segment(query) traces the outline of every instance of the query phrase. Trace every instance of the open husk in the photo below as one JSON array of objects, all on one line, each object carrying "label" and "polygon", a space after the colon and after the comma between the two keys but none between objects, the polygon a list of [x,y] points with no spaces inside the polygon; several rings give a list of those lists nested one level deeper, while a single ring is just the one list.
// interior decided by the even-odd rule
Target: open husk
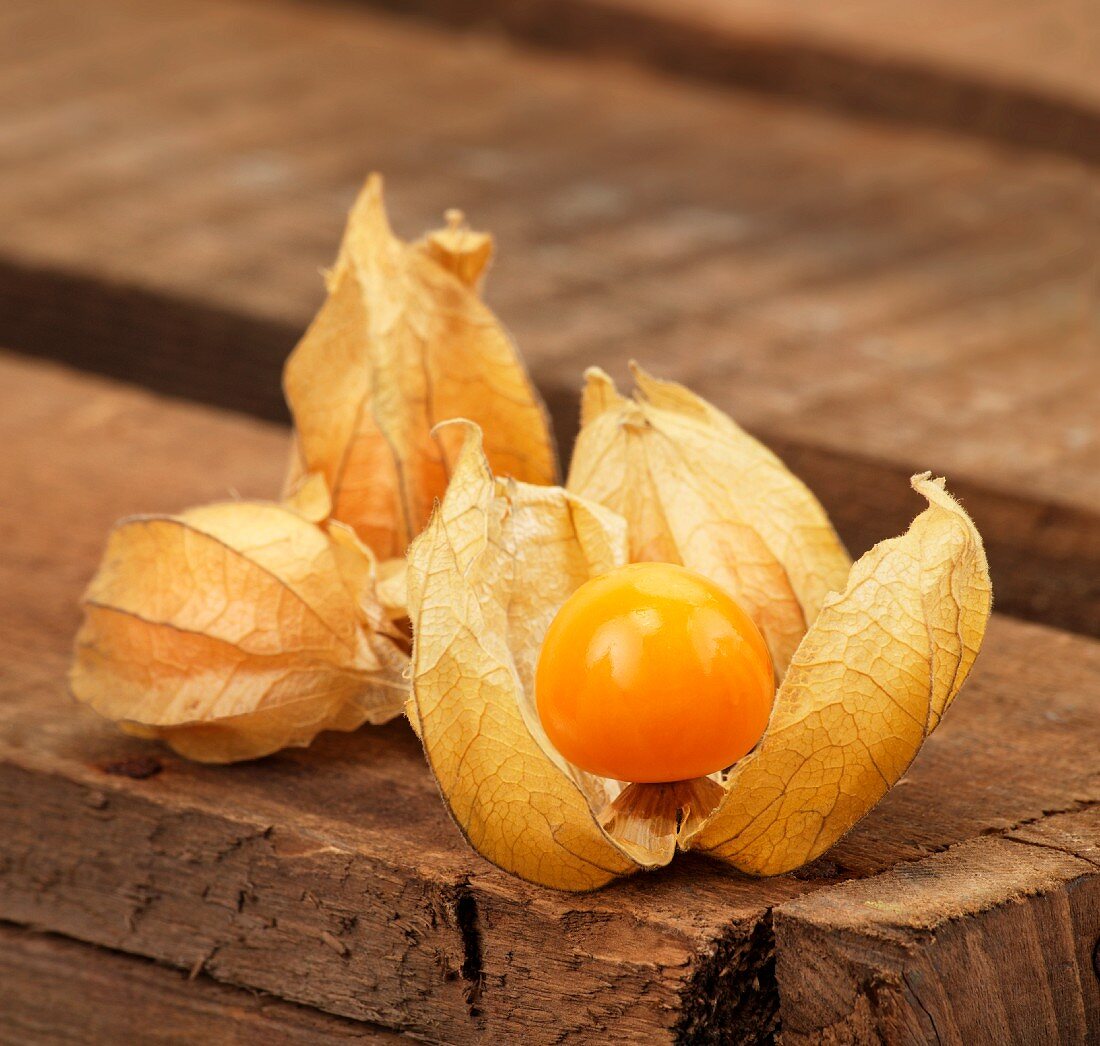
[{"label": "open husk", "polygon": [[[472,425],[443,503],[410,551],[409,609],[414,628],[412,715],[448,807],[474,848],[498,865],[529,880],[568,890],[593,889],[621,875],[669,863],[678,848],[702,850],[751,874],[776,875],[814,859],[866,814],[905,771],[965,680],[981,642],[990,609],[990,584],[981,538],[942,480],[916,475],[911,485],[928,503],[905,534],[877,545],[838,578],[845,556],[816,502],[771,454],[690,392],[642,378],[645,402],[624,401],[598,373],[591,381],[570,491],[506,482],[493,477]],[[597,778],[570,765],[555,751],[537,721],[533,671],[544,632],[563,601],[586,579],[630,559],[652,558],[657,550],[725,583],[744,576],[742,565],[725,561],[755,547],[761,576],[778,579],[804,621],[760,745],[726,773],[669,785],[633,785]],[[777,520],[763,526],[747,485],[731,476],[713,492],[704,487],[720,459],[730,474],[744,468],[775,494]],[[596,492],[625,515],[599,507],[576,491]],[[686,513],[690,524],[669,518]],[[698,462],[698,476],[684,476]]]},{"label": "open husk", "polygon": [[327,278],[328,297],[285,367],[284,383],[296,430],[283,503],[233,502],[192,509],[177,515],[124,519],[113,532],[103,561],[86,594],[71,679],[74,695],[133,734],[160,738],[188,757],[208,761],[247,759],[308,742],[324,729],[347,730],[400,715],[407,697],[408,633],[404,552],[446,487],[456,450],[453,435],[432,432],[438,420],[465,414],[485,423],[493,468],[533,482],[553,483],[558,469],[546,413],[507,334],[477,293],[492,252],[492,238],[468,229],[457,211],[445,227],[410,245],[393,235],[385,216],[380,178],[370,178],[352,209],[337,262]]},{"label": "open husk", "polygon": [[[321,729],[349,729],[407,712],[449,809],[469,842],[490,861],[529,880],[568,890],[591,890],[625,874],[666,865],[679,849],[697,849],[752,875],[779,874],[814,859],[856,823],[904,773],[966,680],[990,614],[991,590],[981,538],[942,480],[918,474],[911,483],[927,504],[904,535],[883,542],[852,564],[816,497],[768,449],[691,391],[636,370],[637,393],[624,398],[601,370],[589,371],[577,446],[567,484],[561,488],[547,416],[510,339],[478,294],[493,242],[451,213],[448,226],[410,245],[390,230],[376,175],[356,200],[322,308],[285,367],[284,384],[296,429],[283,502],[234,501],[119,522],[87,593],[71,677],[74,694],[131,733],[159,738],[191,758],[225,763],[309,743]],[[585,581],[629,561],[679,562],[720,584],[748,611],[766,639],[780,680],[768,727],[757,747],[732,767],[698,780],[651,785],[614,781],[583,772],[555,752],[538,719],[533,680],[543,637],[560,606]]]},{"label": "open husk", "polygon": [[290,506],[256,502],[228,502],[200,507],[172,516],[141,516],[121,521],[111,533],[104,558],[84,597],[84,619],[77,637],[71,684],[75,695],[131,733],[162,739],[181,754],[204,761],[223,762],[258,757],[285,747],[307,745],[321,729],[353,729],[365,722],[382,722],[400,713],[405,695],[406,640],[388,617],[375,589],[375,559],[348,528],[305,516]]}]

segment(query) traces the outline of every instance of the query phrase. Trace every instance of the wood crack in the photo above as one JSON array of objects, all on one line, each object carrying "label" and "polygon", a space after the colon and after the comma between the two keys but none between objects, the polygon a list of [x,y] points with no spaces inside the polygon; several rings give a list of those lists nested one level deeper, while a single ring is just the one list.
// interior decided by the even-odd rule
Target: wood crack
[{"label": "wood crack", "polygon": [[903,969],[902,980],[910,997],[927,1020],[935,1041],[938,1045],[944,1041],[933,1014],[927,1007],[916,991],[907,973]]},{"label": "wood crack", "polygon": [[479,921],[478,905],[467,878],[454,888],[452,901],[454,917],[462,940],[463,958],[460,973],[466,983],[465,997],[469,1016],[475,1019],[482,1017],[481,1001],[484,983],[483,941]]},{"label": "wood crack", "polygon": [[745,1044],[774,1043],[780,1030],[780,1005],[776,971],[776,945],[772,922],[772,909],[768,908],[746,936],[744,924],[734,924],[716,943],[711,952],[700,960],[682,996],[682,1014],[674,1030],[675,1042],[694,1046],[714,1046],[732,1041]]},{"label": "wood crack", "polygon": [[1057,845],[1051,842],[1014,836],[1007,836],[1004,840],[1008,842],[1040,849],[1054,851],[1084,862],[1100,870],[1100,859],[1089,857],[1073,849]]}]

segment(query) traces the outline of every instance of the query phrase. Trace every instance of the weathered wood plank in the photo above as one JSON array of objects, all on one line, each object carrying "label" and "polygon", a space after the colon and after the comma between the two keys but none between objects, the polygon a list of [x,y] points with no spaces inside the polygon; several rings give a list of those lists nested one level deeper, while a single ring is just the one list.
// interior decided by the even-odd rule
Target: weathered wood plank
[{"label": "weathered wood plank", "polygon": [[665,0],[608,0],[609,5],[677,17],[720,31],[817,42],[844,52],[862,52],[885,66],[921,64],[949,68],[970,79],[988,80],[1004,85],[1034,85],[1036,90],[1100,106],[1100,76],[1092,59],[1099,29],[1087,6],[1078,0],[998,0],[931,0],[918,11],[903,0],[888,0],[870,6],[854,0],[809,7],[792,0],[692,0],[674,5]]},{"label": "weathered wood plank", "polygon": [[228,987],[163,966],[8,924],[0,924],[0,1041],[15,1046],[85,1046],[89,1044],[140,1043],[150,1046],[191,1046],[199,1042],[220,1046],[263,1042],[264,1046],[346,1046],[350,1043],[399,1044],[409,1041],[396,1033],[291,1004],[272,997]]},{"label": "weathered wood plank", "polygon": [[[23,492],[0,509],[5,546],[0,578],[0,916],[166,962],[358,1019],[370,1020],[447,1042],[476,1042],[487,1036],[547,1043],[576,1027],[619,1042],[670,1040],[677,1022],[724,1023],[757,1038],[775,1023],[775,994],[744,998],[745,979],[766,979],[772,954],[762,924],[769,906],[806,888],[797,879],[754,884],[691,861],[661,879],[579,899],[529,888],[479,861],[450,824],[412,734],[404,724],[324,738],[311,749],[221,771],[184,762],[119,733],[65,697],[64,677],[80,588],[96,560],[109,519],[141,503],[170,508],[234,488],[247,495],[270,492],[285,459],[285,433],[271,425],[168,402],[9,358],[2,365],[4,455],[0,483]],[[134,778],[116,770],[152,752],[159,761]]]},{"label": "weathered wood plank", "polygon": [[905,783],[824,859],[798,875],[764,881],[748,880],[703,860],[681,860],[671,869],[580,898],[538,890],[495,871],[468,850],[444,813],[413,736],[403,724],[322,738],[311,748],[228,769],[189,764],[149,744],[125,737],[67,698],[64,682],[79,590],[95,565],[106,528],[116,516],[138,510],[170,510],[235,489],[245,496],[270,495],[278,486],[287,436],[279,427],[170,400],[13,357],[0,357],[0,486],[11,493],[0,506],[0,839],[0,917],[151,958],[342,1015],[449,1042],[518,1038],[538,1044],[570,1033],[592,1041],[711,1041],[721,1028],[748,1041],[769,1041],[780,1015],[771,910],[851,879],[869,881],[954,844],[1003,847],[1002,834],[1053,811],[1100,800],[1094,753],[1100,745],[1100,644],[997,618],[968,689],[926,747]]},{"label": "weathered wood plank", "polygon": [[374,5],[406,14],[414,11],[452,25],[495,28],[520,39],[583,53],[626,58],[689,77],[774,92],[851,111],[878,114],[1096,157],[1100,154],[1100,76],[1097,71],[1100,28],[1089,0],[1012,0],[995,4],[982,0],[936,0],[916,6],[903,0],[867,4],[857,0],[826,4],[807,4],[794,0],[533,0],[520,4],[498,0],[373,0]]},{"label": "weathered wood plank", "polygon": [[1094,805],[1011,831],[1003,837],[965,842],[940,854],[868,880],[847,883],[780,907],[774,917],[778,956],[777,977],[783,1005],[785,1043],[852,1042],[939,1043],[962,1046],[973,1043],[1090,1043],[1100,1038],[1100,973],[1093,958],[1100,934],[1100,807]]},{"label": "weathered wood plank", "polygon": [[385,20],[366,10],[324,5],[211,3],[47,0],[0,12],[21,40],[0,71],[0,136],[5,148],[5,194],[0,203],[0,323],[9,345],[270,418],[285,416],[277,380],[283,359],[320,299],[316,269],[330,262],[346,206],[367,169],[387,172],[396,226],[412,236],[457,202],[499,235],[501,260],[490,281],[491,299],[517,336],[569,440],[581,370],[594,361],[621,372],[628,356],[703,388],[747,425],[782,447],[828,504],[855,552],[893,531],[912,511],[905,476],[928,467],[944,472],[965,495],[988,541],[1001,609],[1100,635],[1100,446],[1095,399],[1100,382],[1095,271],[1100,174],[1070,161],[991,149],[946,136],[865,123],[657,80],[631,69],[540,57],[476,37],[460,38]]}]

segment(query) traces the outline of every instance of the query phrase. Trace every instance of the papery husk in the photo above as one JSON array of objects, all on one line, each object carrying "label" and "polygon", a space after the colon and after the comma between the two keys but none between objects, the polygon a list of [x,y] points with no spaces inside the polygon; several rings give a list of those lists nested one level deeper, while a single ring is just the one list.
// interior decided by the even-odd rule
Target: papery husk
[{"label": "papery husk", "polygon": [[469,229],[462,210],[450,209],[445,214],[447,227],[429,232],[417,245],[439,265],[454,273],[462,283],[476,291],[480,288],[492,258],[494,244],[491,235]]},{"label": "papery husk", "polygon": [[406,692],[407,645],[374,594],[374,558],[347,527],[317,525],[328,509],[323,484],[311,480],[294,507],[260,502],[226,502],[196,508],[174,516],[142,516],[123,520],[112,530],[104,558],[86,593],[70,679],[74,695],[131,733],[160,738],[181,754],[200,761],[225,762],[258,757],[285,747],[306,745],[323,729],[351,730],[366,722],[384,722],[401,712]]},{"label": "papery husk", "polygon": [[956,695],[973,665],[990,616],[992,596],[988,567],[980,535],[962,508],[945,490],[944,480],[926,473],[913,477],[912,486],[930,502],[903,536],[878,544],[855,564],[843,593],[828,598],[814,625],[799,648],[778,694],[768,728],[758,748],[739,762],[728,777],[724,801],[706,823],[683,839],[683,846],[706,851],[753,875],[776,875],[796,868],[821,855],[873,807],[906,771]]},{"label": "papery husk", "polygon": [[706,851],[753,875],[779,874],[814,859],[862,817],[904,772],[958,690],[974,661],[990,610],[990,585],[981,540],[970,520],[938,480],[916,476],[912,485],[930,501],[905,535],[879,544],[853,566],[843,591],[826,597],[778,692],[771,720],[761,744],[730,771],[695,781],[629,786],[584,774],[556,753],[537,720],[532,677],[545,630],[562,602],[586,579],[623,561],[621,522],[574,495],[494,480],[472,429],[445,500],[410,554],[410,610],[415,626],[410,712],[451,813],[472,845],[489,860],[527,879],[566,890],[589,890],[633,871],[665,865],[680,847]]},{"label": "papery husk", "polygon": [[295,424],[295,451],[286,486],[288,494],[307,473],[321,473],[333,495],[333,517],[350,525],[382,561],[402,557],[408,544],[426,523],[435,500],[443,495],[457,450],[451,435],[432,433],[437,422],[464,416],[485,425],[485,450],[496,472],[534,483],[555,483],[558,468],[546,411],[503,327],[475,292],[493,249],[491,237],[468,230],[453,213],[451,226],[410,245],[394,236],[384,212],[381,177],[371,176],[352,209],[336,265],[326,278],[328,298],[285,366],[284,386]]},{"label": "papery husk", "polygon": [[566,486],[570,491],[605,505],[628,520],[631,562],[656,561],[679,563],[720,583],[754,619],[768,643],[778,678],[782,678],[792,655],[829,592],[842,590],[851,562],[819,502],[773,453],[721,412],[681,385],[655,379],[635,365],[636,397],[620,396],[610,378],[598,368],[589,369],[582,407],[582,423]]},{"label": "papery husk", "polygon": [[409,554],[409,608],[414,632],[412,693],[409,712],[451,815],[475,849],[495,864],[526,879],[562,889],[592,889],[639,867],[602,829],[593,814],[613,797],[598,780],[569,767],[554,751],[538,721],[533,692],[535,667],[544,632],[560,605],[580,584],[625,562],[625,536],[621,519],[556,487],[540,487],[494,478],[482,450],[477,426],[463,424],[465,442],[445,498]]}]

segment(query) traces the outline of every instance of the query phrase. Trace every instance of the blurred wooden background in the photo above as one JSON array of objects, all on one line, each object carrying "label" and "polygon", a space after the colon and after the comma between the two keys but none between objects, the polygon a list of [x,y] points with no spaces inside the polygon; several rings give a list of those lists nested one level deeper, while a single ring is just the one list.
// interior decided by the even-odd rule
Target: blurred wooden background
[{"label": "blurred wooden background", "polygon": [[[86,1006],[112,995],[165,1012],[164,1026],[134,1028],[130,1004],[103,1005],[94,1040],[192,1041],[232,1015],[249,1042],[304,1021],[299,1042],[376,1035],[362,1020],[445,1042],[489,1036],[722,1039],[813,1041],[825,1028],[952,1041],[1086,1041],[1100,1022],[1100,990],[1091,957],[1098,926],[1100,622],[1100,15],[1088,1],[812,4],[709,0],[428,0],[383,4],[237,0],[9,0],[0,11],[0,425],[4,426],[0,634],[0,783],[10,793],[0,847],[0,910],[12,955],[0,1041],[67,1041],[59,1009],[37,1006],[54,971],[102,963],[72,985]],[[556,899],[513,883],[469,855],[445,820],[407,731],[395,726],[227,772],[191,767],[118,736],[65,702],[64,674],[79,595],[115,516],[170,509],[227,492],[272,496],[284,458],[279,367],[322,296],[317,270],[331,261],[348,204],[367,171],[383,171],[396,229],[412,238],[455,205],[499,240],[487,293],[528,359],[568,447],[583,367],[596,362],[621,375],[629,358],[694,386],[772,444],[820,495],[855,553],[903,528],[918,507],[906,479],[926,467],[947,475],[988,539],[998,610],[1039,625],[998,618],[972,687],[899,790],[812,875],[751,884],[700,865],[584,899]],[[179,976],[51,937],[27,937],[26,924],[205,974],[232,986],[166,1000]],[[261,989],[312,1008],[270,1021],[240,989]],[[103,770],[123,757],[154,758],[160,771],[141,780]],[[586,1000],[563,1012],[563,991],[580,976]],[[308,916],[281,886],[318,901]]]},{"label": "blurred wooden background", "polygon": [[946,473],[970,505],[989,542],[1001,609],[1095,634],[1100,632],[1100,477],[1097,427],[1097,245],[1100,187],[1094,171],[1072,156],[997,146],[900,122],[859,121],[773,98],[683,84],[619,64],[519,50],[492,34],[454,34],[340,5],[166,3],[73,5],[49,0],[4,8],[11,51],[0,88],[7,167],[0,209],[0,296],[7,345],[191,398],[283,420],[279,366],[320,299],[316,270],[330,262],[348,202],[367,170],[385,171],[397,229],[414,236],[456,204],[500,239],[488,293],[533,366],[568,443],[582,368],[595,360],[615,371],[629,357],[698,385],[784,453],[824,499],[854,551],[900,528],[912,515],[907,475],[928,468]]}]

